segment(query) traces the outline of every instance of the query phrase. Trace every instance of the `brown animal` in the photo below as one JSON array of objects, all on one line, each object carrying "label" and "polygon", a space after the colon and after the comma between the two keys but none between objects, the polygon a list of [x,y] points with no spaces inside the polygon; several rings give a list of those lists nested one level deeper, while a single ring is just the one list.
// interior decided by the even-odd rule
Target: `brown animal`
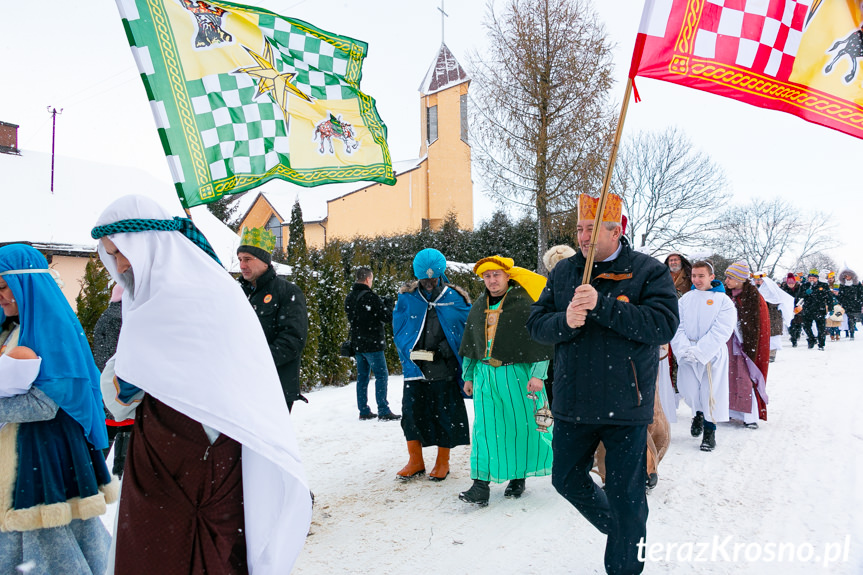
[{"label": "brown animal", "polygon": [[[647,475],[658,474],[658,465],[667,451],[670,441],[670,425],[663,411],[657,385],[655,393],[653,421],[648,427],[647,448]],[[598,474],[602,481],[605,482],[605,446],[600,442],[594,457],[594,472]]]}]

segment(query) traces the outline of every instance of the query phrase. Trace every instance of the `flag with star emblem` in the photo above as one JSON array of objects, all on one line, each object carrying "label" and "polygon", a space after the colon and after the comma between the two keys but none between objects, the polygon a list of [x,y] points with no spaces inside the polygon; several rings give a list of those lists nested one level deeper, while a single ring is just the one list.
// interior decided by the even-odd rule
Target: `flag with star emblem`
[{"label": "flag with star emblem", "polygon": [[861,0],[672,0],[646,0],[630,71],[630,79],[639,76],[658,79],[721,95],[764,108],[779,110],[863,139],[863,9]]},{"label": "flag with star emblem", "polygon": [[231,3],[194,0],[117,0],[123,23],[150,102],[180,201],[187,208],[251,189],[277,177],[304,186],[364,180],[395,184],[392,163],[386,141],[386,127],[376,111],[374,99],[360,91],[361,66],[368,49],[364,42],[327,32],[299,20],[284,17],[263,9]]}]

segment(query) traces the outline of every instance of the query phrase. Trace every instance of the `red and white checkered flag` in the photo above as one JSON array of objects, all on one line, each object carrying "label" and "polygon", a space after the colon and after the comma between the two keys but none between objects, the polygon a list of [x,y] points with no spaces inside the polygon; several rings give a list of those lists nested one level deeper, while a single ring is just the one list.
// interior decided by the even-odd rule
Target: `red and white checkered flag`
[{"label": "red and white checkered flag", "polygon": [[863,13],[857,0],[706,0],[646,0],[629,77],[643,76],[667,81],[715,93],[761,107],[779,110],[863,138],[863,65]]}]

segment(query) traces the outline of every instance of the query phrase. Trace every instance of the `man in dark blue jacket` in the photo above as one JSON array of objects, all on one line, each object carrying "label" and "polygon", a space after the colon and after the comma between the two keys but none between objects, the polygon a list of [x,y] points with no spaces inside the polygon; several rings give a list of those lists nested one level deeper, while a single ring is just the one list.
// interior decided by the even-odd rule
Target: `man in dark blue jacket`
[{"label": "man in dark blue jacket", "polygon": [[[608,535],[604,564],[609,574],[642,573],[644,556],[637,545],[646,538],[647,503],[645,490],[647,427],[652,421],[660,345],[670,342],[679,323],[676,291],[669,270],[655,259],[632,250],[622,234],[622,202],[619,196],[610,195],[598,234],[590,284],[581,284],[599,200],[583,195],[579,199],[577,231],[580,252],[556,265],[539,300],[534,304],[527,325],[532,337],[540,343],[555,344],[555,391],[552,409],[555,417],[552,484],[569,501],[600,531]],[[600,489],[589,475],[600,440],[606,448],[606,489]]]}]

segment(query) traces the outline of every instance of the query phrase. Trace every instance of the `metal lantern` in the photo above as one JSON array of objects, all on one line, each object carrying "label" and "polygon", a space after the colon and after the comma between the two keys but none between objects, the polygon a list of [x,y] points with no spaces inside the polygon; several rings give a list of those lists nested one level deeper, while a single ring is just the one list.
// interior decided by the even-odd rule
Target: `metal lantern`
[{"label": "metal lantern", "polygon": [[544,433],[548,433],[548,427],[553,426],[554,418],[546,400],[544,401],[542,407],[538,407],[539,396],[534,392],[530,392],[526,395],[534,400],[534,409],[535,421],[537,425],[537,431]]}]

